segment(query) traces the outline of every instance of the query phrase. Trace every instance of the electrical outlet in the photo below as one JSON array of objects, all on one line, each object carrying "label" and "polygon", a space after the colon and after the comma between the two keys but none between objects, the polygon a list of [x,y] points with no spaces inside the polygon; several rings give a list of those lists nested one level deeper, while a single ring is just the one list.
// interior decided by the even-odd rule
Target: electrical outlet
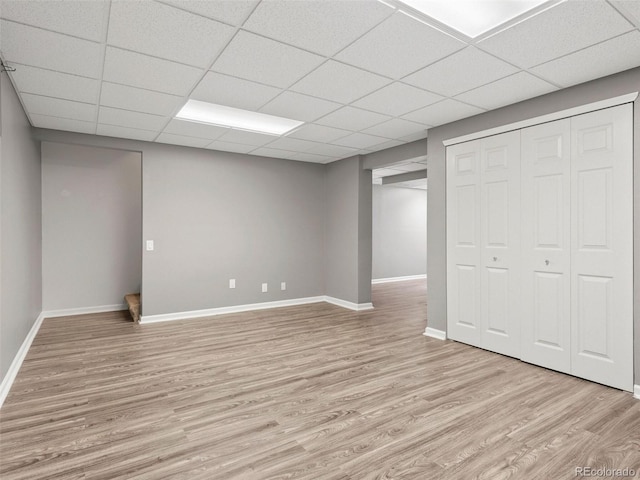
[{"label": "electrical outlet", "polygon": [[235,289],[236,287],[236,280],[234,279],[230,279],[229,282],[229,288],[231,289]]},{"label": "electrical outlet", "polygon": [[154,251],[154,241],[152,240],[147,240],[146,243],[146,251]]},{"label": "electrical outlet", "polygon": [[286,290],[286,282],[281,282],[281,290],[284,291]]},{"label": "electrical outlet", "polygon": [[262,283],[262,293],[266,293],[268,290],[268,284],[266,283]]}]

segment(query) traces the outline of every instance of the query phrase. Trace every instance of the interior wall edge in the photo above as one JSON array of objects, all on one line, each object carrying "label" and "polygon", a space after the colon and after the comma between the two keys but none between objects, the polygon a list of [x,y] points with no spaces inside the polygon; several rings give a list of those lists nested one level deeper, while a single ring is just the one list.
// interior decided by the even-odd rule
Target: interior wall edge
[{"label": "interior wall edge", "polygon": [[427,326],[424,331],[422,335],[440,340],[446,340],[446,332],[442,330],[437,329]]},{"label": "interior wall edge", "polygon": [[43,311],[42,314],[46,318],[52,318],[70,316],[100,313],[129,310],[127,304],[123,303],[124,304],[117,304],[86,307],[82,307],[66,309],[50,310]]},{"label": "interior wall edge", "polygon": [[45,318],[45,312],[41,312],[38,316],[15,356],[7,372],[0,383],[0,408],[1,408],[25,359],[28,352]]},{"label": "interior wall edge", "polygon": [[421,274],[417,275],[414,275],[394,277],[382,278],[378,278],[372,279],[371,284],[377,284],[397,282],[412,280],[423,279],[427,278],[426,274]]}]

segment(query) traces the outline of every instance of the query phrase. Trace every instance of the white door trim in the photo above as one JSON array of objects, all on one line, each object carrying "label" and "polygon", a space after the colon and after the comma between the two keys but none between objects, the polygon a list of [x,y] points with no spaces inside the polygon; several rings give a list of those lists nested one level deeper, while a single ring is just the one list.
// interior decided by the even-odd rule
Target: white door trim
[{"label": "white door trim", "polygon": [[634,102],[638,96],[639,92],[634,92],[587,104],[556,112],[488,129],[449,139],[443,141],[444,146],[448,146],[510,131],[525,128],[539,124],[574,116],[626,103]]}]

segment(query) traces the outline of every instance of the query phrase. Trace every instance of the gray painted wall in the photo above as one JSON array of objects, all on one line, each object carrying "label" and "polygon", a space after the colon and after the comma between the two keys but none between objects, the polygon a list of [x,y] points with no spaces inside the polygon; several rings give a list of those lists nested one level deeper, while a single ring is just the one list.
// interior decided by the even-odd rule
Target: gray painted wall
[{"label": "gray painted wall", "polygon": [[377,185],[373,185],[373,258],[372,267],[374,279],[390,278],[426,274],[427,194],[426,190]]},{"label": "gray painted wall", "polygon": [[[355,157],[327,165],[323,165],[174,146],[131,140],[41,129],[35,129],[35,136],[42,141],[143,152],[143,240],[154,240],[156,248],[154,252],[143,252],[142,310],[144,315],[151,315],[315,296],[326,294],[355,303],[371,302],[371,171],[363,169],[363,158]],[[236,278],[237,289],[229,289],[227,281]],[[263,282],[269,283],[269,292],[262,294],[260,288]],[[287,291],[278,290],[282,281],[287,282]],[[167,279],[167,271],[179,273]]]},{"label": "gray painted wall", "polygon": [[[428,294],[429,314],[428,323],[430,327],[441,330],[446,330],[446,271],[445,172],[445,148],[442,143],[443,140],[478,131],[511,123],[640,90],[640,67],[582,84],[456,122],[431,129],[428,133],[428,164],[429,178],[428,201],[428,236],[427,240],[429,289]],[[640,385],[640,288],[634,288],[634,329],[635,383]],[[634,250],[640,253],[640,168],[634,168]],[[640,105],[637,99],[634,110],[634,165],[640,163]],[[635,254],[634,259],[634,279],[640,278],[640,255]]]},{"label": "gray painted wall", "polygon": [[[324,241],[324,166],[315,164],[163,145],[148,144],[143,147],[143,239],[155,241],[155,251],[143,253],[143,315],[151,315],[323,295]],[[236,278],[236,289],[229,289],[228,281]],[[268,283],[269,291],[261,294],[261,283]],[[280,291],[280,282],[287,282],[287,291]]]},{"label": "gray painted wall", "polygon": [[140,291],[142,275],[142,255],[141,154],[135,152],[42,142],[42,171],[43,311],[123,304],[123,295]]},{"label": "gray painted wall", "polygon": [[11,363],[42,309],[41,254],[41,205],[40,144],[31,137],[30,126],[12,86],[5,74],[0,74],[1,135],[0,172],[0,206],[1,210],[0,245],[0,377],[4,378]]},{"label": "gray painted wall", "polygon": [[325,289],[327,295],[349,301],[354,303],[358,303],[358,205],[358,175],[360,167],[357,157],[352,157],[331,163],[326,166],[326,222],[325,229],[326,245],[325,278]]},{"label": "gray painted wall", "polygon": [[364,169],[365,156],[359,156],[358,161],[359,165],[358,182],[357,186],[358,190],[358,301],[359,304],[371,302],[372,258],[372,173],[371,169]]},{"label": "gray painted wall", "polygon": [[371,271],[372,207],[371,170],[363,170],[362,157],[351,157],[326,165],[326,222],[325,226],[326,246],[325,271],[325,289],[328,296],[359,304],[371,302]]}]

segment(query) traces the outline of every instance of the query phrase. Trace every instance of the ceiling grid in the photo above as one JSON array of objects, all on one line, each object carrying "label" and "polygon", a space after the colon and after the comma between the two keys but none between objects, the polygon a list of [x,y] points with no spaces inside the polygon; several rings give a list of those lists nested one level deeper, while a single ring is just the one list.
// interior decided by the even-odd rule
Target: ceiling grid
[{"label": "ceiling grid", "polygon": [[[320,163],[379,150],[426,137],[426,129],[640,65],[640,0],[553,0],[473,39],[407,7],[397,0],[306,0],[302,3],[285,0],[143,0],[136,2],[117,0],[0,0],[0,56],[17,70],[10,76],[33,126]],[[303,121],[303,126],[282,137],[176,120],[175,116],[189,98]]]}]

